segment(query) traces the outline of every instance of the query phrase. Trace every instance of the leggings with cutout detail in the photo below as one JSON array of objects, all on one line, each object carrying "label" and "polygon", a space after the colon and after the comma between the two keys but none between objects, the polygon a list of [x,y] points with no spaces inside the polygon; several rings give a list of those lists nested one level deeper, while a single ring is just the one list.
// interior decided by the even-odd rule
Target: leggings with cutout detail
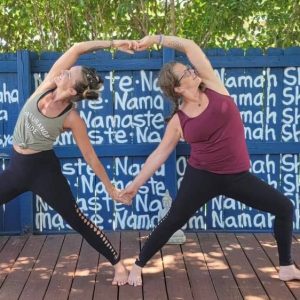
[{"label": "leggings with cutout detail", "polygon": [[93,222],[86,218],[77,205],[69,185],[66,179],[62,173],[60,163],[53,150],[44,151],[33,154],[26,155],[20,154],[13,150],[11,158],[7,169],[0,174],[0,204],[5,204],[19,195],[25,192],[30,191],[38,195],[56,211],[60,214],[65,221],[76,231],[81,234],[92,247],[109,260],[112,265],[116,264],[120,259],[119,255],[104,233]]}]

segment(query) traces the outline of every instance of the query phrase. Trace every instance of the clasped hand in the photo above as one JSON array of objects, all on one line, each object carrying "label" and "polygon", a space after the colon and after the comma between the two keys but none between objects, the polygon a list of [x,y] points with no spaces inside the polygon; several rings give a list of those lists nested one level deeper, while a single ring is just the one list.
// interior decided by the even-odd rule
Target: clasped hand
[{"label": "clasped hand", "polygon": [[132,185],[131,183],[130,185],[123,190],[121,190],[115,187],[109,192],[110,197],[114,200],[123,204],[127,205],[131,205],[133,197],[136,195],[137,191]]},{"label": "clasped hand", "polygon": [[113,42],[113,46],[119,50],[128,53],[133,54],[134,52],[146,50],[148,48],[153,45],[153,37],[149,36],[145,36],[145,37],[139,40],[114,40]]}]

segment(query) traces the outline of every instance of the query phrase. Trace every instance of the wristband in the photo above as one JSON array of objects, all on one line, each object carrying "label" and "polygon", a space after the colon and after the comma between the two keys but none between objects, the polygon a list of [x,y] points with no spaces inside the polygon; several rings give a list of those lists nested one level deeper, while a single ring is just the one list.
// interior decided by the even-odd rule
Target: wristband
[{"label": "wristband", "polygon": [[160,33],[158,43],[161,47],[162,45],[164,36],[165,35],[161,34]]}]

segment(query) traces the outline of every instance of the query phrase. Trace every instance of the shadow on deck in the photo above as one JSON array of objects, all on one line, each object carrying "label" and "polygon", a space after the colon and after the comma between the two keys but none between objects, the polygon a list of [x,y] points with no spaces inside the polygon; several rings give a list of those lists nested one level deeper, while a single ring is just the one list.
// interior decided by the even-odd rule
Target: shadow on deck
[{"label": "shadow on deck", "polygon": [[[273,235],[269,234],[197,233],[187,233],[187,242],[183,245],[168,245],[155,255],[144,269],[143,274],[144,285],[140,287],[133,287],[129,286],[117,287],[111,286],[113,270],[109,263],[83,240],[78,234],[58,235],[40,235],[0,237],[0,299],[10,300],[17,299],[28,299],[32,300],[45,299],[53,300],[68,299],[103,299],[107,300],[122,299],[132,300],[137,299],[161,300],[180,299],[228,300],[243,299],[276,299],[281,300],[300,299],[300,281],[285,283],[280,281],[277,274],[278,266],[277,248]],[[135,260],[141,246],[145,240],[147,232],[112,232],[107,234],[117,249],[121,248],[121,254],[128,269]],[[293,241],[293,251],[296,264],[300,266],[300,236],[296,235]]]}]

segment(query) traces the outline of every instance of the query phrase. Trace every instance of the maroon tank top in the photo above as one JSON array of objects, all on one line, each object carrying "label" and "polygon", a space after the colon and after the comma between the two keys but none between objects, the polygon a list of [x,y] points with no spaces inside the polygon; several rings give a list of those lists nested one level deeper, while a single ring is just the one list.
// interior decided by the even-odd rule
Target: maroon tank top
[{"label": "maroon tank top", "polygon": [[197,168],[220,174],[232,174],[250,170],[250,161],[246,143],[243,125],[239,111],[233,100],[230,96],[223,95],[206,87],[205,93],[209,101],[207,108],[198,116],[191,118],[186,115],[183,111],[179,110],[178,113],[183,133],[184,138],[191,146],[191,150],[190,157],[188,161],[191,166]]}]

